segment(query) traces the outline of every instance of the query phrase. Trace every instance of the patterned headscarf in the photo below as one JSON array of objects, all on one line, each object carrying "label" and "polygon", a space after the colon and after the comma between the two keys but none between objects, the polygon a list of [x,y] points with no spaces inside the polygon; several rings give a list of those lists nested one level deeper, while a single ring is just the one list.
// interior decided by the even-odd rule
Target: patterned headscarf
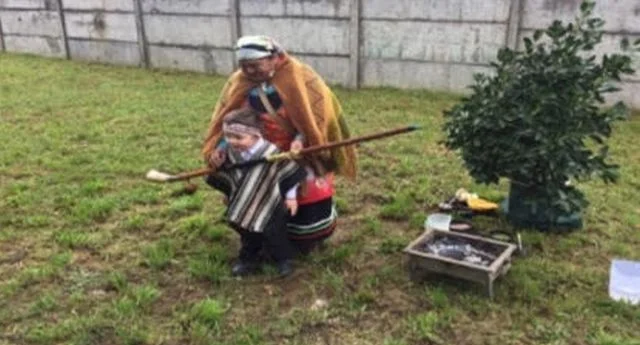
[{"label": "patterned headscarf", "polygon": [[267,36],[244,36],[239,39],[236,44],[236,58],[238,61],[249,60],[254,60],[264,58],[275,54],[279,54],[284,52],[281,46],[273,39]]}]

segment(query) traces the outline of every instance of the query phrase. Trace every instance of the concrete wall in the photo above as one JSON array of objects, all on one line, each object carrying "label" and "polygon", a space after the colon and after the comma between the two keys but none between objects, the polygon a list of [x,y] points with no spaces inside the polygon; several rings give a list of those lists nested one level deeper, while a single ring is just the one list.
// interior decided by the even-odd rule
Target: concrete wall
[{"label": "concrete wall", "polygon": [[[289,51],[313,66],[330,82],[352,86],[389,86],[464,91],[475,72],[490,72],[489,64],[502,46],[519,47],[522,38],[540,28],[546,28],[554,19],[571,20],[577,13],[581,0],[243,0],[0,0],[0,46],[2,50],[147,67],[182,69],[207,73],[228,74],[234,70],[233,44],[239,35],[264,34],[274,36]],[[600,52],[616,52],[621,38],[640,38],[640,0],[598,0],[597,12],[607,22],[605,39]],[[623,92],[615,97],[640,108],[640,78],[639,74],[625,80]],[[634,65],[640,72],[640,56]]]}]

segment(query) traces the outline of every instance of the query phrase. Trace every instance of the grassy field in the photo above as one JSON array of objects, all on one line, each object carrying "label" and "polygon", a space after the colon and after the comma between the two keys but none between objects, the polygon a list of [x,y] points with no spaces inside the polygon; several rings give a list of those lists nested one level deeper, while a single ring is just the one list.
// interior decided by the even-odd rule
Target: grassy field
[{"label": "grassy field", "polygon": [[[637,139],[640,128],[638,113],[616,128],[612,143],[613,159],[623,166],[620,183],[610,186],[595,182],[581,185],[591,201],[584,230],[561,236],[528,231],[522,234],[529,255],[517,258],[509,274],[497,282],[495,301],[489,301],[478,286],[440,279],[417,284],[409,281],[402,249],[422,232],[422,223],[435,204],[463,187],[495,200],[505,196],[506,184],[491,187],[472,184],[457,155],[440,147],[442,111],[455,103],[455,96],[421,91],[402,91],[387,89],[337,90],[355,135],[413,123],[423,126],[421,131],[360,146],[360,177],[356,183],[339,180],[340,225],[327,250],[298,262],[295,275],[286,279],[277,279],[274,271],[240,281],[229,276],[229,268],[238,248],[238,237],[219,220],[223,210],[219,194],[202,184],[198,193],[190,196],[174,196],[181,186],[146,183],[143,176],[150,167],[175,172],[200,167],[199,148],[223,78],[185,73],[150,71],[0,54],[0,323],[0,344],[361,344],[640,344],[640,308],[613,302],[607,296],[608,272],[612,257],[640,260],[640,152]],[[484,230],[506,226],[502,222],[479,219]],[[327,301],[326,307],[313,308],[316,299]]]}]

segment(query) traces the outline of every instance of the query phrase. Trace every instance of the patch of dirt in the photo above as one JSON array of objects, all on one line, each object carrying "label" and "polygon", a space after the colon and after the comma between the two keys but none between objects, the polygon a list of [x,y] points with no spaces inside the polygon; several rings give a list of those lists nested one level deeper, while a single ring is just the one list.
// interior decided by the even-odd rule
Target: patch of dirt
[{"label": "patch of dirt", "polygon": [[0,265],[10,265],[15,264],[20,262],[28,256],[28,251],[21,248],[7,249],[0,247]]}]

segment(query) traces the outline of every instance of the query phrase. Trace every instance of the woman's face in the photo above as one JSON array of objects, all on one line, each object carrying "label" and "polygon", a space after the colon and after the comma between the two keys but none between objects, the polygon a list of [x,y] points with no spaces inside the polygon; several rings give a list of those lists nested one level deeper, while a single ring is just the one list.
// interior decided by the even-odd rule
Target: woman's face
[{"label": "woman's face", "polygon": [[251,80],[257,82],[263,82],[267,81],[272,77],[275,72],[276,63],[276,59],[273,55],[269,57],[261,58],[262,59],[240,61],[240,67],[244,74]]}]

